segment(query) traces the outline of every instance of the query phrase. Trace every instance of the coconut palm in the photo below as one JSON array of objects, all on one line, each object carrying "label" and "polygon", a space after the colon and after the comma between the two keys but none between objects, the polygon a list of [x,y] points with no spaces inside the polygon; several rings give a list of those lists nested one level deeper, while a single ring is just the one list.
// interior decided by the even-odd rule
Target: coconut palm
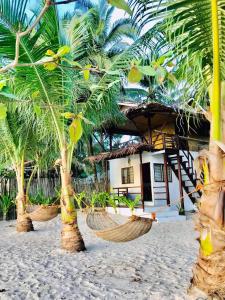
[{"label": "coconut palm", "polygon": [[[24,178],[26,161],[33,161],[34,159],[35,152],[39,150],[38,140],[40,139],[39,125],[32,108],[33,107],[27,108],[14,105],[8,105],[1,103],[1,106],[5,108],[4,114],[2,113],[0,117],[0,141],[2,146],[0,150],[0,161],[2,167],[14,170],[16,174],[17,186],[17,195],[16,199],[17,211],[17,231],[21,232],[25,232],[33,230],[32,221],[26,213],[26,206],[27,202],[25,190],[26,187]],[[41,135],[44,139],[44,133],[42,130]]]},{"label": "coconut palm", "polygon": [[[133,0],[133,6],[136,13],[135,20],[143,25],[151,22],[156,24],[148,32],[149,36],[153,30],[160,32],[165,38],[163,43],[158,43],[154,40],[159,48],[172,49],[173,53],[173,60],[177,65],[177,75],[180,81],[180,86],[185,93],[186,101],[185,106],[190,105],[198,110],[202,108],[211,123],[211,129],[209,151],[205,150],[200,153],[198,161],[198,171],[204,173],[203,195],[200,202],[199,216],[197,225],[200,235],[199,239],[200,243],[199,256],[193,270],[193,277],[190,292],[196,293],[200,290],[209,296],[214,296],[219,299],[225,299],[225,268],[224,259],[225,253],[224,232],[225,218],[224,220],[225,194],[224,184],[225,174],[224,162],[225,142],[225,110],[223,90],[225,75],[224,28],[225,2],[216,0],[170,1],[149,0],[145,1]],[[206,111],[208,102],[210,106],[210,111]],[[191,102],[186,99],[191,95]]]},{"label": "coconut palm", "polygon": [[[80,47],[90,41],[90,36],[84,34],[87,28],[85,23],[79,26],[79,30],[72,30],[67,36],[58,17],[56,7],[51,6],[41,20],[37,28],[29,35],[22,37],[20,45],[20,61],[23,65],[10,73],[15,86],[14,94],[21,99],[31,99],[35,105],[35,109],[48,117],[52,126],[48,126],[48,130],[52,132],[57,142],[59,158],[56,162],[60,167],[61,179],[61,205],[62,229],[61,242],[62,248],[71,251],[80,251],[85,249],[84,243],[78,228],[73,196],[74,192],[71,181],[71,166],[74,149],[82,135],[83,127],[88,126],[89,119],[97,125],[114,111],[118,109],[116,103],[111,100],[119,94],[121,84],[120,82],[121,76],[120,72],[129,67],[130,61],[134,56],[132,51],[118,55],[104,70],[95,65],[87,66],[80,58],[85,57],[86,47]],[[8,0],[0,2],[0,55],[5,58],[1,62],[6,63],[14,58],[15,53],[15,35],[17,31],[26,28],[30,21],[26,13],[27,0],[12,2]],[[46,54],[53,57],[57,60],[40,65],[34,64],[31,68],[28,64],[46,59]],[[99,72],[103,76],[92,76]]]},{"label": "coconut palm", "polygon": [[80,1],[80,0],[75,3],[74,19],[75,25],[72,21],[72,26],[79,27],[80,24],[86,24],[87,28],[86,35],[91,35],[90,43],[86,47],[86,51],[85,56],[94,59],[95,58],[103,62],[105,58],[113,57],[121,53],[130,46],[131,43],[138,38],[138,30],[134,27],[132,23],[131,18],[126,17],[113,21],[113,15],[115,15],[115,8],[107,3],[107,1],[103,0],[98,1],[97,3],[93,1]]}]

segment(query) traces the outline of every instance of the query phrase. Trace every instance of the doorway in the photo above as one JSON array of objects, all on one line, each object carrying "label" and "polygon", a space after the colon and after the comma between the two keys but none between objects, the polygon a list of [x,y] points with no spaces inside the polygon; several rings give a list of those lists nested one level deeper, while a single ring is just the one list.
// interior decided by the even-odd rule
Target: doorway
[{"label": "doorway", "polygon": [[143,190],[143,200],[145,201],[152,202],[152,198],[151,183],[151,176],[150,163],[143,163],[142,166],[142,172]]}]

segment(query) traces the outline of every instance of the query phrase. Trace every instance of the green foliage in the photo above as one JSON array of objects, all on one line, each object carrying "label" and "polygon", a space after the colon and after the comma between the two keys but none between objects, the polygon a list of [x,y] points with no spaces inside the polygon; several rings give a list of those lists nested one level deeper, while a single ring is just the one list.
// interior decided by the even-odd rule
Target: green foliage
[{"label": "green foliage", "polygon": [[177,210],[178,208],[179,215],[185,215],[185,209],[183,208],[182,207],[180,203],[176,205]]},{"label": "green foliage", "polygon": [[128,4],[123,0],[108,0],[108,4],[109,3],[114,6],[125,11],[130,15],[132,15],[132,11]]},{"label": "green foliage", "polygon": [[55,199],[54,198],[45,196],[43,191],[42,190],[38,190],[36,194],[31,196],[29,200],[30,200],[31,204],[38,205],[50,205],[54,203],[55,201]]},{"label": "green foliage", "polygon": [[0,210],[3,214],[3,218],[5,221],[6,217],[6,216],[12,206],[16,204],[15,203],[14,199],[12,199],[9,195],[5,194],[6,195],[1,195],[0,198]]},{"label": "green foliage", "polygon": [[101,207],[105,208],[109,200],[110,196],[110,194],[106,192],[94,192],[91,197],[91,206],[92,208],[97,207]]},{"label": "green foliage", "polygon": [[84,191],[78,194],[76,194],[75,193],[74,198],[79,208],[80,209],[82,209],[82,203],[86,205],[87,207],[86,200],[86,194]]},{"label": "green foliage", "polygon": [[2,120],[6,119],[7,113],[7,108],[5,104],[1,103],[0,104],[0,120]]},{"label": "green foliage", "polygon": [[108,206],[109,206],[113,207],[115,211],[115,213],[117,213],[117,209],[119,201],[118,200],[118,196],[114,194],[110,195],[108,199],[108,204],[107,202]]},{"label": "green foliage", "polygon": [[141,197],[140,195],[137,195],[134,200],[132,199],[128,199],[127,197],[123,196],[123,199],[121,199],[124,204],[130,209],[132,214],[134,213],[134,211],[135,207],[139,204]]}]

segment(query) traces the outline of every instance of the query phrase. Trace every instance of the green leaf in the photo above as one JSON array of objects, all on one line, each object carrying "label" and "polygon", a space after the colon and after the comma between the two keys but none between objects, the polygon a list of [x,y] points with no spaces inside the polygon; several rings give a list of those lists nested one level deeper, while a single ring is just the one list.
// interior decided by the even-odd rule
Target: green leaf
[{"label": "green leaf", "polygon": [[83,70],[83,75],[85,80],[88,81],[90,77],[90,70],[89,70],[91,67],[91,65],[89,64],[85,66]]},{"label": "green leaf", "polygon": [[109,84],[108,83],[108,88],[110,88],[114,85],[120,82],[120,79],[116,80],[112,82]]},{"label": "green leaf", "polygon": [[94,127],[95,124],[83,116],[81,118],[84,122],[85,123],[89,125],[93,125]]},{"label": "green leaf", "polygon": [[174,83],[175,84],[178,82],[175,76],[171,73],[167,73],[167,75],[168,79]]},{"label": "green leaf", "polygon": [[132,11],[128,4],[123,0],[108,0],[108,3],[111,4],[111,5],[116,7],[125,11],[130,15],[132,15]]},{"label": "green leaf", "polygon": [[138,70],[143,74],[149,76],[154,76],[156,75],[156,71],[153,67],[149,66],[138,66]]},{"label": "green leaf", "polygon": [[62,60],[73,66],[77,67],[81,69],[82,69],[82,65],[75,61],[70,60],[66,58],[62,58]]},{"label": "green leaf", "polygon": [[31,98],[34,99],[38,98],[39,94],[40,96],[40,91],[36,91],[31,94]]},{"label": "green leaf", "polygon": [[5,104],[1,103],[0,104],[0,120],[5,120],[7,116],[7,108]]},{"label": "green leaf", "polygon": [[71,50],[71,48],[69,46],[65,45],[61,47],[60,47],[57,52],[57,55],[60,57],[64,56],[70,52]]},{"label": "green leaf", "polygon": [[0,80],[0,92],[6,85],[6,80],[2,79],[4,80]]},{"label": "green leaf", "polygon": [[170,67],[174,67],[176,65],[171,61],[167,63],[167,66]]},{"label": "green leaf", "polygon": [[168,72],[164,69],[166,68],[160,67],[158,67],[156,71],[156,77],[159,84],[162,84],[164,80],[167,73]]},{"label": "green leaf", "polygon": [[136,66],[132,66],[131,69],[128,74],[128,81],[131,83],[138,83],[140,82],[142,78],[142,74],[138,69]]},{"label": "green leaf", "polygon": [[106,70],[105,72],[110,75],[120,75],[120,71],[118,70]]},{"label": "green leaf", "polygon": [[58,64],[54,62],[49,62],[44,64],[44,68],[49,71],[51,71],[55,70],[58,66]]},{"label": "green leaf", "polygon": [[40,116],[42,112],[41,109],[42,108],[38,105],[34,104],[33,106],[34,112],[36,115],[36,116]]},{"label": "green leaf", "polygon": [[70,139],[72,142],[76,144],[80,139],[83,133],[83,130],[81,122],[81,118],[77,117],[78,118],[75,118],[69,127],[69,131]]},{"label": "green leaf", "polygon": [[161,56],[157,61],[158,64],[161,65],[164,63],[167,57],[165,56]]}]

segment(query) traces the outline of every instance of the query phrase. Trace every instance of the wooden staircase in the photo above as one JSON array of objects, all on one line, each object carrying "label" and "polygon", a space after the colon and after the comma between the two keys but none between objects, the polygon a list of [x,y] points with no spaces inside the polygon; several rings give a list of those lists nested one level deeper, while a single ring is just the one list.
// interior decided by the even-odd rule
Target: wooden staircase
[{"label": "wooden staircase", "polygon": [[[195,172],[193,163],[194,159],[189,150],[175,150],[170,149],[172,150],[166,150],[165,152],[165,156],[166,154],[168,164],[178,179],[179,182],[183,189],[187,194],[194,190],[196,186],[197,182],[196,172]],[[192,203],[196,203],[196,201],[200,198],[201,194],[200,191],[198,191],[194,193],[189,195],[188,196],[192,202]]]}]

